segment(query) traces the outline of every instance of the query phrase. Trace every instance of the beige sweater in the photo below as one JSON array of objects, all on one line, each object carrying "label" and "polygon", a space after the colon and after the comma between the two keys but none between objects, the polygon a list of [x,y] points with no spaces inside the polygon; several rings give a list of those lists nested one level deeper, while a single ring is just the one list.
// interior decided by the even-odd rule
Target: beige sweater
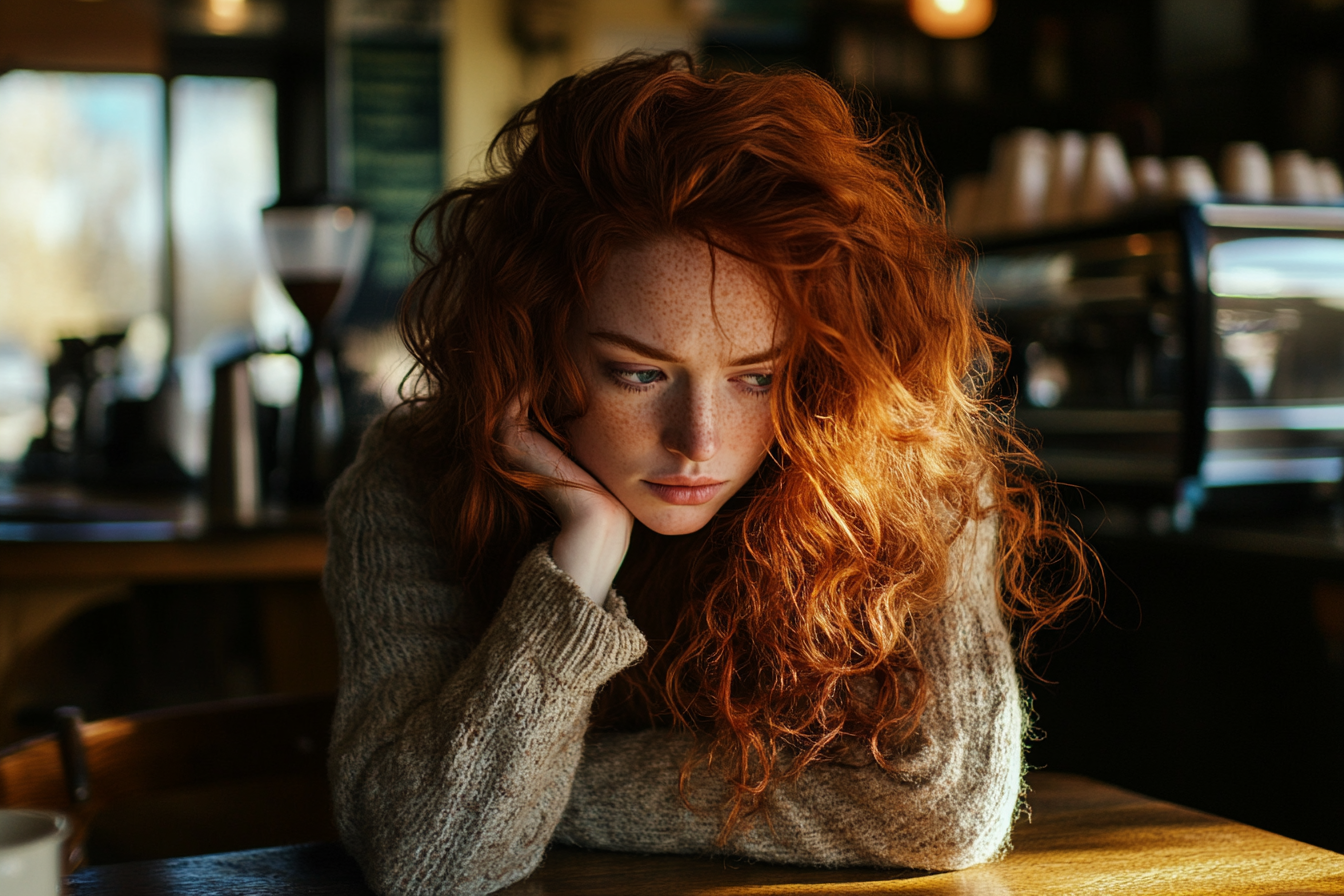
[{"label": "beige sweater", "polygon": [[[341,675],[330,757],[334,806],[343,841],[380,894],[483,894],[531,874],[551,842],[644,853],[710,853],[722,819],[687,811],[678,797],[677,776],[690,744],[686,735],[665,731],[587,732],[588,714],[596,690],[645,651],[645,642],[614,591],[603,609],[592,604],[540,545],[522,563],[499,613],[477,644],[451,634],[462,600],[430,538],[425,501],[428,490],[375,426],[329,501],[330,544],[324,586],[340,639]],[[995,602],[992,526],[981,524],[958,541],[950,596],[935,615],[917,624],[930,691],[916,747],[891,774],[876,766],[819,765],[773,795],[769,822],[735,835],[724,852],[775,863],[955,869],[988,860],[1005,850],[1020,788],[1022,715],[1009,638]],[[697,804],[707,803],[724,783],[706,778],[694,783]]]}]

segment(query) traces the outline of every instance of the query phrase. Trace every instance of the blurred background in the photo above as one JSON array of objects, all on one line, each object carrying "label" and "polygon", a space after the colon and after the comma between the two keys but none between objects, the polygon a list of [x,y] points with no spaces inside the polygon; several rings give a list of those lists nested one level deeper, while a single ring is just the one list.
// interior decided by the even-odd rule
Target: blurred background
[{"label": "blurred background", "polygon": [[1344,463],[1344,208],[1344,0],[248,0],[6,0],[0,7],[0,744],[48,730],[54,707],[79,703],[90,719],[216,698],[333,689],[336,652],[320,596],[321,498],[371,420],[394,403],[408,364],[392,319],[413,272],[408,233],[419,211],[446,186],[479,171],[487,142],[511,114],[558,78],[628,50],[688,49],[715,71],[800,66],[833,81],[859,107],[923,143],[928,184],[947,192],[952,228],[982,251],[977,299],[1014,349],[1009,389],[1021,388],[1022,420],[1069,491],[1069,507],[1107,565],[1105,610],[1050,639],[1028,684],[1043,733],[1028,755],[1033,765],[1084,773],[1340,850],[1344,843],[1344,522],[1339,485]]}]

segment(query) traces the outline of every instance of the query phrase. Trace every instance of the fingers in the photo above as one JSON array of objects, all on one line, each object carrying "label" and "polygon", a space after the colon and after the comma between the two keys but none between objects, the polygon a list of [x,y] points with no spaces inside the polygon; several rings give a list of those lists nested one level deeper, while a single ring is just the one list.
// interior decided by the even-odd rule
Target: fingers
[{"label": "fingers", "polygon": [[519,397],[510,402],[501,421],[499,435],[509,460],[524,471],[565,481],[571,481],[583,478],[577,468],[551,440],[533,428],[523,408],[525,402]]},{"label": "fingers", "polygon": [[509,461],[520,470],[548,478],[553,482],[540,490],[560,520],[563,531],[579,531],[624,532],[627,539],[632,518],[629,511],[593,477],[560,449],[555,443],[534,428],[523,410],[527,403],[520,397],[509,403],[501,420],[498,436]]}]

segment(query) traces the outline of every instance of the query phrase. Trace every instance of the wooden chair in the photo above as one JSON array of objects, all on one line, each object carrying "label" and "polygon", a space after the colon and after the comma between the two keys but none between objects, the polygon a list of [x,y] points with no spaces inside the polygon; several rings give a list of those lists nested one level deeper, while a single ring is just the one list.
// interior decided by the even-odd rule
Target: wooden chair
[{"label": "wooden chair", "polygon": [[165,857],[336,838],[327,793],[325,764],[334,702],[332,695],[308,696],[279,695],[183,706],[84,723],[77,709],[58,710],[58,732],[24,741],[0,751],[0,807],[42,808],[64,812],[73,819],[72,868],[87,856],[96,862]]}]

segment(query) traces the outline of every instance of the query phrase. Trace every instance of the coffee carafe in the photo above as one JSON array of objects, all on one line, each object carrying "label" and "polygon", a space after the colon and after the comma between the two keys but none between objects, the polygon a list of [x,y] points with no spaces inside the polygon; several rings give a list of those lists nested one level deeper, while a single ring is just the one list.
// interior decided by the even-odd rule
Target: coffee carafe
[{"label": "coffee carafe", "polygon": [[300,354],[302,368],[288,480],[288,498],[295,503],[318,503],[339,471],[339,453],[344,426],[341,397],[331,342],[333,331],[343,317],[358,288],[370,247],[373,225],[372,214],[345,204],[328,203],[308,205],[279,205],[263,210],[263,226],[271,260],[282,284],[307,321],[311,335],[310,344]]}]

